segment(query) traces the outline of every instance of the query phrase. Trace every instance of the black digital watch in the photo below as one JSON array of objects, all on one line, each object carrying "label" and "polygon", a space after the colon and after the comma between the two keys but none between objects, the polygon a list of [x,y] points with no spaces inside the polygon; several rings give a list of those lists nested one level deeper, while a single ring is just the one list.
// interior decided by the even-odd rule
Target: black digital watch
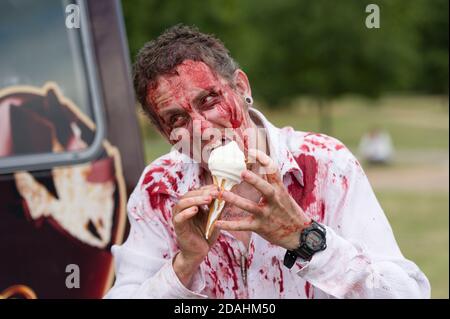
[{"label": "black digital watch", "polygon": [[284,259],[284,264],[288,269],[292,268],[296,261],[299,257],[306,261],[310,261],[313,255],[318,252],[326,249],[326,230],[323,226],[316,222],[312,221],[311,225],[306,228],[301,232],[300,237],[300,242],[299,247],[293,250],[287,250]]}]

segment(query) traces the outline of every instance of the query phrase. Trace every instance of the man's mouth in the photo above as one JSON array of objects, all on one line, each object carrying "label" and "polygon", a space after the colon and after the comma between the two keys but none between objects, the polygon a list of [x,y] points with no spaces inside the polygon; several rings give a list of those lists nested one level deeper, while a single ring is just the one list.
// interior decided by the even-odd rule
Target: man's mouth
[{"label": "man's mouth", "polygon": [[231,142],[231,140],[225,137],[222,137],[222,138],[215,140],[215,142],[211,144],[210,150],[212,151],[213,150],[221,146],[224,146],[230,142]]}]

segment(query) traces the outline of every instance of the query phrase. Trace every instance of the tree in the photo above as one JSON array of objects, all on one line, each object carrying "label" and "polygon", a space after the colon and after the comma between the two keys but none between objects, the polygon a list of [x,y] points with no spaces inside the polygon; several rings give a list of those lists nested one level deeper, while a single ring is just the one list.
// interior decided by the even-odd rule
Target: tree
[{"label": "tree", "polygon": [[448,0],[433,0],[432,4],[428,1],[421,1],[421,12],[416,27],[416,31],[419,37],[417,50],[420,56],[421,62],[418,77],[417,75],[414,88],[424,93],[445,94],[448,96],[449,80],[449,57],[448,53],[449,39],[449,4]]},{"label": "tree", "polygon": [[249,76],[255,98],[273,107],[282,107],[300,95],[314,96],[322,115],[322,131],[330,133],[331,127],[329,101],[344,94],[351,93],[374,98],[385,92],[419,90],[424,92],[439,93],[448,92],[448,0],[376,0],[380,10],[381,25],[379,29],[369,29],[365,26],[367,1],[357,0],[330,1],[326,0],[248,0],[244,1],[232,0],[187,1],[169,0],[135,0],[123,2],[127,29],[132,55],[147,41],[155,37],[165,29],[179,22],[198,26],[202,31],[215,34],[222,40]]},{"label": "tree", "polygon": [[394,88],[399,89],[408,87],[417,59],[414,48],[414,39],[409,33],[411,14],[407,2],[391,1],[378,1],[381,11],[382,25],[380,29],[367,29],[365,25],[366,14],[365,10],[366,2],[350,0],[335,2],[324,0],[304,1],[285,1],[275,4],[271,1],[259,1],[259,10],[250,11],[252,25],[258,26],[265,37],[264,47],[258,51],[260,67],[250,73],[255,80],[256,92],[273,106],[285,103],[300,94],[312,95],[316,100],[322,115],[322,131],[329,133],[331,129],[328,117],[330,100],[346,93],[354,93],[376,98],[381,92]]}]

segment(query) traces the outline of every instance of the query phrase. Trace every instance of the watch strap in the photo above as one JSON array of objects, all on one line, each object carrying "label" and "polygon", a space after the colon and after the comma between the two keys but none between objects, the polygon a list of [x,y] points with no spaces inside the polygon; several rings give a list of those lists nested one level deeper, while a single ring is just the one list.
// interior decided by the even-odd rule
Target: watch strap
[{"label": "watch strap", "polygon": [[312,250],[306,245],[305,240],[308,233],[312,231],[318,231],[323,234],[324,238],[326,235],[326,230],[323,226],[316,222],[312,220],[311,226],[303,230],[300,236],[300,244],[298,248],[294,250],[287,250],[284,259],[284,264],[287,268],[291,269],[299,257],[306,261],[310,261],[313,255],[317,252],[326,249],[326,243],[324,243],[323,247],[316,251]]},{"label": "watch strap", "polygon": [[285,255],[284,258],[284,266],[285,266],[290,269],[292,268],[296,261],[298,257],[298,256],[295,252],[288,250],[287,250]]}]

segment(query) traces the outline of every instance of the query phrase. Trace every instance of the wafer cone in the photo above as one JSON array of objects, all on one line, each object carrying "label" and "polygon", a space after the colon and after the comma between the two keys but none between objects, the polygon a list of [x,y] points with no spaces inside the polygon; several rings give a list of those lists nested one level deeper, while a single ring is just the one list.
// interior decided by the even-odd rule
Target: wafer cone
[{"label": "wafer cone", "polygon": [[219,198],[216,199],[210,204],[209,209],[209,213],[207,222],[205,236],[208,240],[210,236],[214,229],[214,225],[215,221],[219,219],[225,203],[221,197],[222,192],[225,188],[226,181],[225,179],[221,179],[220,186],[218,179],[214,176],[213,175],[214,185],[219,186],[220,191],[219,192]]}]

